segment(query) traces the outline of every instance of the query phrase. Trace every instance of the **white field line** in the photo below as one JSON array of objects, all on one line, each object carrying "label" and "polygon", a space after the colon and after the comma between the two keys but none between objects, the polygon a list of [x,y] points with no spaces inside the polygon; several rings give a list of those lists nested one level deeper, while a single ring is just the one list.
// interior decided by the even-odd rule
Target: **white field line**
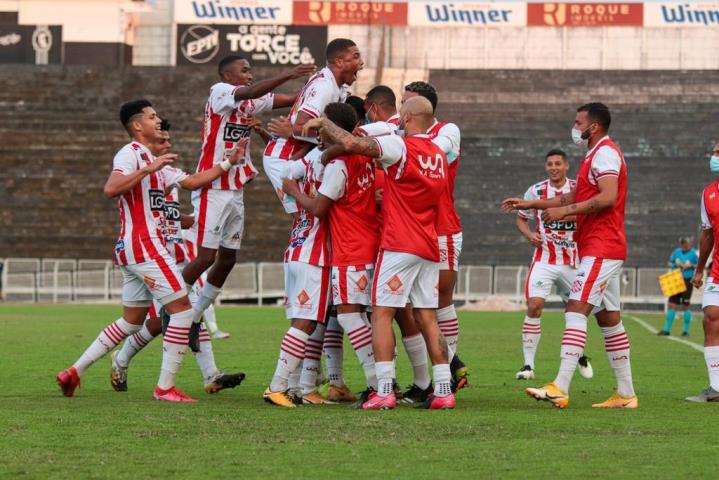
[{"label": "white field line", "polygon": [[[704,353],[704,347],[698,344],[684,339],[671,336],[663,337],[663,338],[683,344],[684,344],[700,352]],[[659,331],[647,322],[637,317],[632,315],[627,315],[625,314],[621,317],[632,319],[637,323],[642,326],[647,330],[656,335]]]}]

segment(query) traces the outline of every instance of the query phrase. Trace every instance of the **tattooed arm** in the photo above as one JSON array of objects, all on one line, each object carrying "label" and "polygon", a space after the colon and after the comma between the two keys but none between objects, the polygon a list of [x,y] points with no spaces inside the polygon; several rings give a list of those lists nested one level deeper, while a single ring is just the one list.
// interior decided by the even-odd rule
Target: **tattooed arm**
[{"label": "tattooed arm", "polygon": [[328,146],[335,145],[340,145],[345,153],[363,155],[375,158],[380,156],[381,152],[378,144],[372,137],[357,137],[339,127],[330,120],[325,117],[320,117],[309,121],[304,125],[303,134],[314,128],[319,128],[319,133],[323,143]]},{"label": "tattooed arm", "polygon": [[596,195],[584,201],[577,203],[573,203],[563,206],[544,210],[541,218],[545,221],[560,220],[569,216],[573,216],[591,214],[600,212],[614,206],[616,202],[618,194],[618,177],[613,175],[608,175],[598,179],[599,194]]}]

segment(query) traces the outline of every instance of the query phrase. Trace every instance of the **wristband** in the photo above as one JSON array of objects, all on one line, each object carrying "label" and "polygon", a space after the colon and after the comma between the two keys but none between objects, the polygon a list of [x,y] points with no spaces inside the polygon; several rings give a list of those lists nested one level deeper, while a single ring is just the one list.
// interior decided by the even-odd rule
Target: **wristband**
[{"label": "wristband", "polygon": [[232,165],[229,161],[225,159],[219,164],[223,171],[227,172],[231,167]]}]

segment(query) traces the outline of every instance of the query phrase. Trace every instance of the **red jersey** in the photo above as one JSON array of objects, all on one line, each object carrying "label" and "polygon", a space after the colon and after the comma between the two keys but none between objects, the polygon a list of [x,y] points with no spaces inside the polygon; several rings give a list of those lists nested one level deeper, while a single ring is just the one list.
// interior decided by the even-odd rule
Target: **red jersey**
[{"label": "red jersey", "polygon": [[712,267],[708,276],[712,278],[711,283],[716,283],[719,279],[719,248],[716,247],[719,245],[719,179],[710,184],[703,191],[701,201],[701,225],[703,230],[713,230],[714,243],[715,247],[712,256]]},{"label": "red jersey", "polygon": [[462,231],[461,222],[455,207],[454,196],[454,187],[461,154],[460,143],[460,133],[457,125],[450,123],[440,122],[436,121],[427,132],[430,138],[446,153],[448,166],[447,187],[440,199],[439,213],[437,217],[437,231],[438,235],[452,235]]},{"label": "red jersey", "polygon": [[439,262],[439,252],[436,227],[439,200],[446,187],[447,161],[445,153],[425,134],[403,138],[396,135],[388,135],[375,138],[380,148],[379,160],[386,172],[386,183],[383,198],[383,210],[384,222],[380,245],[382,249],[413,254],[434,262]]},{"label": "red jersey", "polygon": [[607,135],[596,144],[588,153],[582,162],[577,173],[576,203],[587,200],[600,192],[598,184],[599,179],[606,176],[618,176],[618,187],[617,198],[614,206],[597,213],[582,215],[577,216],[577,231],[576,235],[577,247],[582,257],[590,256],[600,258],[620,260],[626,260],[626,240],[624,227],[627,180],[626,165],[621,151]]},{"label": "red jersey", "polygon": [[379,223],[377,217],[377,206],[375,196],[375,172],[374,159],[364,156],[354,155],[346,158],[340,157],[330,162],[325,168],[321,185],[318,192],[334,201],[328,213],[331,244],[331,266],[364,266],[375,262],[379,246]]}]

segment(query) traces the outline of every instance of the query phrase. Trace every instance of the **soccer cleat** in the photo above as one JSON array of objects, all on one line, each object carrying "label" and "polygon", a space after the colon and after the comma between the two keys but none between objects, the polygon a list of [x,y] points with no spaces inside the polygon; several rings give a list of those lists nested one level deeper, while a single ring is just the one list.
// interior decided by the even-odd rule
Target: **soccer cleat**
[{"label": "soccer cleat", "polygon": [[193,322],[190,327],[188,338],[188,346],[192,352],[200,352],[200,345],[199,334],[201,327],[201,322]]},{"label": "soccer cleat", "polygon": [[362,408],[365,410],[387,410],[395,408],[397,406],[397,402],[396,398],[393,393],[392,393],[387,396],[380,396],[377,392],[373,392],[369,397],[367,401],[362,404]]},{"label": "soccer cleat", "polygon": [[297,406],[293,400],[289,390],[276,392],[272,392],[268,387],[263,394],[263,399],[268,403],[279,406],[287,408],[295,408]]},{"label": "soccer cleat", "polygon": [[204,389],[207,394],[214,394],[224,389],[230,388],[234,388],[239,385],[245,378],[245,373],[241,372],[233,374],[226,374],[220,371],[205,384]]},{"label": "soccer cleat", "polygon": [[416,385],[412,384],[407,391],[404,392],[401,399],[399,399],[399,403],[412,404],[420,404],[426,401],[429,396],[433,394],[433,387],[431,383],[426,389],[422,389]]},{"label": "soccer cleat", "polygon": [[231,335],[218,329],[218,330],[213,331],[210,335],[212,339],[219,340],[226,339],[230,337]]},{"label": "soccer cleat", "polygon": [[455,408],[456,404],[456,400],[454,394],[452,394],[442,397],[436,396],[432,394],[423,402],[416,405],[415,404],[415,408],[422,409],[438,410],[439,409],[451,409]]},{"label": "soccer cleat", "polygon": [[456,353],[452,359],[451,358],[450,367],[452,377],[451,384],[451,389],[452,393],[456,393],[459,390],[465,387],[468,383],[468,369]]},{"label": "soccer cleat", "polygon": [[153,392],[153,397],[155,400],[172,402],[181,403],[196,403],[199,402],[195,399],[190,397],[180,390],[175,387],[171,387],[170,389],[164,390],[156,386]]},{"label": "soccer cleat", "polygon": [[357,409],[362,409],[365,402],[369,399],[372,394],[376,392],[374,388],[369,387],[361,393],[359,399],[352,404],[350,408]]},{"label": "soccer cleat", "polygon": [[111,370],[110,375],[111,385],[114,390],[118,392],[124,392],[128,390],[127,385],[127,376],[128,368],[119,365],[116,359],[119,353],[118,349],[112,353],[111,358]]},{"label": "soccer cleat", "polygon": [[684,332],[680,335],[683,337],[689,337],[689,332]]},{"label": "soccer cleat", "polygon": [[669,332],[665,330],[662,330],[657,333],[658,336],[670,336],[670,332]]},{"label": "soccer cleat", "polygon": [[634,409],[638,408],[639,404],[637,396],[628,397],[624,397],[620,396],[616,391],[609,399],[601,403],[593,404],[592,407],[597,408],[619,408]]},{"label": "soccer cleat", "polygon": [[591,379],[593,376],[593,369],[591,365],[589,357],[583,355],[579,358],[578,363],[578,368],[580,375],[587,379]]},{"label": "soccer cleat", "polygon": [[535,377],[534,371],[531,366],[527,365],[525,365],[516,373],[515,378],[521,380],[527,380],[534,379]]},{"label": "soccer cleat", "polygon": [[326,395],[323,395],[325,399],[334,402],[354,402],[358,399],[346,385],[340,386],[329,384],[329,386],[327,389]]},{"label": "soccer cleat", "polygon": [[56,377],[57,382],[61,389],[63,395],[67,397],[73,397],[76,389],[80,384],[80,378],[74,366],[69,368],[58,373]]},{"label": "soccer cleat", "polygon": [[719,391],[715,390],[710,385],[709,387],[698,394],[698,395],[685,398],[687,401],[699,403],[710,402],[719,402]]},{"label": "soccer cleat", "polygon": [[554,407],[561,409],[566,408],[569,402],[569,398],[567,394],[563,392],[553,383],[549,383],[540,388],[528,388],[524,390],[528,395],[538,400],[548,401],[553,404]]},{"label": "soccer cleat", "polygon": [[305,404],[312,405],[333,404],[337,404],[337,402],[331,401],[324,398],[315,390],[311,392],[302,396],[302,403]]}]

